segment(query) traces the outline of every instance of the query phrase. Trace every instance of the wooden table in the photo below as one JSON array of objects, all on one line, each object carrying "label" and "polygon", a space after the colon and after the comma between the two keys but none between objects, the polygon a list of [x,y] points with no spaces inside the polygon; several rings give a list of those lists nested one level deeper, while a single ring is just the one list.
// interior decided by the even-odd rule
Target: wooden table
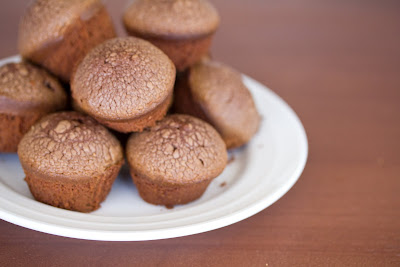
[{"label": "wooden table", "polygon": [[[400,266],[400,1],[389,1],[286,0],[272,1],[215,0],[223,20],[212,50],[214,57],[229,64],[269,86],[287,101],[299,115],[308,134],[310,151],[307,165],[299,181],[285,196],[269,208],[246,220],[225,228],[197,235],[167,240],[144,242],[95,242],[59,237],[30,230],[0,221],[0,266],[21,265],[105,266],[109,265],[132,266],[373,266]],[[9,1],[0,3],[0,58],[16,54],[17,23],[26,1]],[[120,34],[124,34],[119,18],[125,0],[107,2]]]}]

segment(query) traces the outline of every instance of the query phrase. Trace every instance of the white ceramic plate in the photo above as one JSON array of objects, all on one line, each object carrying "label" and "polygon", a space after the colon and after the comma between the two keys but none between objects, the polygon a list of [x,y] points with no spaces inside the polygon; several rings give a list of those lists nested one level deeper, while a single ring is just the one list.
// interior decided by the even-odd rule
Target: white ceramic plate
[{"label": "white ceramic plate", "polygon": [[[278,96],[269,89],[243,74],[244,82],[250,89],[262,118],[262,123],[258,133],[247,146],[231,153],[235,157],[221,175],[214,180],[201,198],[187,205],[177,206],[171,209],[146,203],[140,197],[130,178],[126,166],[124,166],[109,195],[97,211],[87,214],[60,209],[35,201],[24,181],[24,174],[16,154],[0,154],[0,218],[9,222],[38,231],[63,236],[84,239],[118,241],[136,241],[162,239],[189,235],[208,231],[226,226],[250,217],[269,206],[285,194],[296,182],[305,166],[308,150],[307,138],[302,124],[292,109]],[[19,56],[0,60],[0,65],[13,61],[19,61]]]}]

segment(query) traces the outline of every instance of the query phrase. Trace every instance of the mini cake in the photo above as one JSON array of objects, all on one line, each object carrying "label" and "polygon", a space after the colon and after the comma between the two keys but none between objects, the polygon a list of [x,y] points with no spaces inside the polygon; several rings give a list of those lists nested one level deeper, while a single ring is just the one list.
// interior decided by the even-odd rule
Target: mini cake
[{"label": "mini cake", "polygon": [[121,146],[117,139],[104,127],[88,116],[75,112],[62,112],[49,115],[43,118],[31,128],[21,141],[18,147],[18,154],[22,166],[26,175],[25,179],[33,196],[39,201],[56,207],[83,212],[89,212],[97,209],[108,194],[124,160]]},{"label": "mini cake", "polygon": [[221,135],[225,142],[228,149],[239,147],[247,143],[257,131],[260,123],[260,117],[255,106],[253,99],[249,91],[243,83],[240,73],[220,63],[207,60],[203,60],[189,69],[186,74],[181,77],[177,83],[175,97],[174,108],[176,112],[190,114],[200,118],[212,124]]},{"label": "mini cake", "polygon": [[46,68],[64,81],[68,82],[74,66],[94,47],[107,39],[115,37],[114,27],[110,17],[101,0],[34,0],[28,7],[20,22],[18,46],[22,56]]},{"label": "mini cake", "polygon": [[128,141],[126,151],[132,177],[141,197],[147,202],[154,204],[170,206],[187,203],[201,197],[211,181],[223,171],[227,163],[227,154],[225,144],[214,128],[202,120],[186,115],[174,114],[166,117],[155,126],[141,133],[132,134]]},{"label": "mini cake", "polygon": [[66,93],[56,78],[55,78],[46,71],[25,62],[19,63],[10,63],[0,67],[0,152],[16,152],[18,144],[22,137],[39,118],[48,113],[64,109],[67,101]]},{"label": "mini cake", "polygon": [[168,57],[160,50],[147,41],[132,37],[110,39],[93,49],[83,60],[75,72],[71,81],[72,96],[77,106],[86,113],[105,125],[120,132],[142,131],[146,127],[154,125],[156,121],[164,117],[171,103],[176,73],[174,65]]},{"label": "mini cake", "polygon": [[134,0],[124,13],[123,20],[125,27],[129,34],[148,40],[166,53],[174,63],[179,71],[183,71],[187,67],[198,61],[200,58],[208,53],[212,38],[218,27],[219,23],[219,16],[216,10],[210,2],[206,0]]}]

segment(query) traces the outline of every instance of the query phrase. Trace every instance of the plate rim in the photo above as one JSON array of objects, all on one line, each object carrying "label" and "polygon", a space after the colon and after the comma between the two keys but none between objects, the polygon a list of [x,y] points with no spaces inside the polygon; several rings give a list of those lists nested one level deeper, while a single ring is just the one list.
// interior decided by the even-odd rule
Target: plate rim
[{"label": "plate rim", "polygon": [[[279,188],[272,193],[250,204],[227,215],[188,225],[161,229],[156,229],[133,231],[129,231],[82,229],[82,228],[53,224],[17,214],[11,213],[0,205],[0,218],[8,222],[33,230],[54,235],[86,240],[107,241],[141,241],[156,240],[187,236],[205,232],[225,227],[246,219],[258,213],[273,204],[287,193],[299,179],[305,167],[308,158],[309,146],[305,129],[300,119],[293,109],[278,95],[268,87],[242,73],[244,82],[254,83],[266,93],[270,94],[279,105],[285,107],[285,111],[289,113],[294,120],[299,131],[300,142],[303,149],[298,164],[288,180],[283,183]],[[0,66],[7,63],[21,60],[19,55],[0,59]],[[11,201],[0,195],[0,200]],[[4,184],[0,183],[0,189],[4,190],[3,188]]]}]

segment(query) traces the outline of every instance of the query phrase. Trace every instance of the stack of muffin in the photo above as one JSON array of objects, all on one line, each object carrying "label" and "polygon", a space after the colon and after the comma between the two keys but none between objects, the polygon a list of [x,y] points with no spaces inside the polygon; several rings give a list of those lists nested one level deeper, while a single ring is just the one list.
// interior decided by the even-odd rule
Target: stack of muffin
[{"label": "stack of muffin", "polygon": [[126,156],[133,181],[143,199],[149,203],[170,206],[187,203],[200,197],[211,181],[223,171],[227,163],[227,150],[245,145],[257,131],[260,119],[250,93],[243,83],[239,73],[227,66],[211,60],[209,56],[209,46],[219,24],[219,17],[215,8],[206,0],[134,0],[124,12],[123,22],[130,37],[117,37],[110,17],[101,0],[35,0],[28,7],[20,23],[18,46],[24,61],[12,63],[0,67],[0,151],[5,152],[17,152],[26,176],[25,180],[36,200],[58,207],[87,213],[98,208],[109,192]]}]

